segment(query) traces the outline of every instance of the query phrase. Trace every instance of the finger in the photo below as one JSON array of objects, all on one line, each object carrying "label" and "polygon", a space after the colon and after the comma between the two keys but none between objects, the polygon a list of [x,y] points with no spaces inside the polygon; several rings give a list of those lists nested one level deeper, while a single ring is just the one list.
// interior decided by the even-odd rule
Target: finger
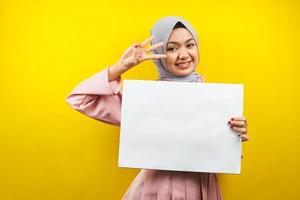
[{"label": "finger", "polygon": [[242,142],[244,142],[250,140],[249,136],[245,135],[246,134],[242,134],[240,137],[242,138]]},{"label": "finger", "polygon": [[154,36],[152,36],[146,39],[146,40],[141,43],[141,47],[142,47],[146,46],[148,42],[152,41],[154,38]]},{"label": "finger", "polygon": [[242,134],[246,134],[247,129],[243,127],[239,127],[231,126],[231,130],[232,129],[237,132]]},{"label": "finger", "polygon": [[143,58],[145,58],[145,60],[149,60],[152,59],[150,60],[155,59],[166,58],[167,56],[163,54],[149,54],[151,55],[147,55]]},{"label": "finger", "polygon": [[128,52],[127,56],[128,54],[127,58],[128,57],[132,56],[136,58],[138,55],[139,49],[137,48],[141,45],[137,43],[136,42],[133,46],[132,44],[132,48],[131,52]]},{"label": "finger", "polygon": [[132,49],[134,49],[138,47],[141,47],[141,44],[137,43],[135,43],[132,45]]},{"label": "finger", "polygon": [[231,118],[231,121],[246,121],[246,118],[244,117],[235,117]]},{"label": "finger", "polygon": [[163,42],[159,42],[159,43],[154,44],[156,45],[151,46],[144,51],[148,52],[151,51],[159,47],[163,46],[164,43]]},{"label": "finger", "polygon": [[228,121],[228,124],[231,125],[241,127],[246,127],[246,125],[245,121]]},{"label": "finger", "polygon": [[135,55],[136,55],[137,51],[137,49],[136,49],[138,45],[136,43],[134,46],[133,44],[132,54]]},{"label": "finger", "polygon": [[134,45],[130,45],[132,46],[128,47],[122,55],[122,57],[126,56],[131,53],[134,49]]}]

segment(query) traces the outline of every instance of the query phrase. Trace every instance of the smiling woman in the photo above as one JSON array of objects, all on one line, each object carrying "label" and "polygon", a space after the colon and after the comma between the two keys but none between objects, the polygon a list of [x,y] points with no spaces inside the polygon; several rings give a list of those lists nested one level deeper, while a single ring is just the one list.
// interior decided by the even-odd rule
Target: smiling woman
[{"label": "smiling woman", "polygon": [[[180,17],[166,17],[159,20],[153,27],[151,31],[151,37],[147,39],[143,42],[134,44],[126,50],[118,62],[84,81],[77,86],[67,97],[67,102],[75,109],[82,113],[100,121],[116,125],[120,125],[120,118],[122,97],[122,93],[120,92],[121,74],[147,60],[153,60],[159,72],[159,80],[166,81],[199,82],[203,82],[203,77],[194,72],[199,62],[199,50],[197,34],[189,23]],[[152,199],[169,200],[173,199],[200,200],[221,200],[221,194],[216,175],[212,173],[183,172],[158,170],[142,169],[130,186],[123,198],[125,200],[145,200]],[[227,123],[244,141],[248,139],[246,132],[246,119],[243,117],[234,117]],[[151,46],[147,48],[144,47],[151,41]],[[155,54],[148,53],[153,51]]]},{"label": "smiling woman", "polygon": [[174,28],[174,30],[172,30],[170,38],[167,44],[167,58],[166,60],[167,70],[173,74],[179,76],[186,76],[192,73],[195,69],[199,62],[199,55],[195,40],[193,38],[192,34],[185,28]]}]

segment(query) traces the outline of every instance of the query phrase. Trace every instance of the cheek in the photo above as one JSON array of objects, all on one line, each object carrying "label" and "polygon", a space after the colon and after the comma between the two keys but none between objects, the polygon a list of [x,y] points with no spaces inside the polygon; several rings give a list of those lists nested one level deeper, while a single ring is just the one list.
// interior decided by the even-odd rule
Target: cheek
[{"label": "cheek", "polygon": [[167,54],[166,62],[168,66],[169,65],[174,64],[176,60],[176,56],[175,56],[172,54]]},{"label": "cheek", "polygon": [[192,57],[194,58],[195,62],[199,62],[199,57],[198,52],[199,51],[195,50],[191,52]]}]

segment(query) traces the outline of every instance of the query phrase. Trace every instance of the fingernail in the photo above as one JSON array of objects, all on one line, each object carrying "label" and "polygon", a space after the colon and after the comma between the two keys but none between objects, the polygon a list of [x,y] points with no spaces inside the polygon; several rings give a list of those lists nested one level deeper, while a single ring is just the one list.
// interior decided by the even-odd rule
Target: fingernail
[{"label": "fingernail", "polygon": [[231,126],[229,127],[233,129],[233,126]]},{"label": "fingernail", "polygon": [[231,124],[231,121],[228,121],[228,124]]},{"label": "fingernail", "polygon": [[231,121],[235,119],[233,118],[231,118]]}]

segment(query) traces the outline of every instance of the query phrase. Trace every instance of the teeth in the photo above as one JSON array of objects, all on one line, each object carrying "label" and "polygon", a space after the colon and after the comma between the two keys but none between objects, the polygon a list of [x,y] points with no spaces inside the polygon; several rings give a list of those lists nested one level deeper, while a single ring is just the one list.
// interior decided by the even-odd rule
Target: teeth
[{"label": "teeth", "polygon": [[189,63],[190,62],[186,62],[177,64],[178,65],[184,65]]}]

